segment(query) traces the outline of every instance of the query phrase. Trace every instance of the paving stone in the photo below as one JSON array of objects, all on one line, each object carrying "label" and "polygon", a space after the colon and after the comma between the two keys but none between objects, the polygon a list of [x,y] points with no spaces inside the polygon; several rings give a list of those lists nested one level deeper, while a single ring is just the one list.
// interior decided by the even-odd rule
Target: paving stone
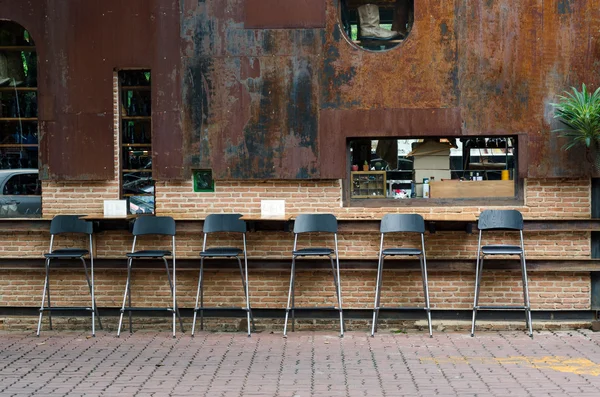
[{"label": "paving stone", "polygon": [[574,331],[540,331],[532,339],[520,332],[478,332],[475,337],[457,333],[436,333],[432,339],[420,333],[397,334],[378,333],[373,339],[365,332],[348,332],[343,339],[329,332],[292,332],[285,339],[279,333],[254,333],[250,339],[243,333],[199,333],[193,338],[185,334],[174,339],[167,333],[140,331],[117,338],[112,334],[98,332],[96,338],[87,338],[86,334],[70,332],[45,332],[40,339],[29,333],[0,332],[0,396],[111,396],[120,395],[153,396],[346,396],[596,396],[600,396],[600,335],[587,330]]}]

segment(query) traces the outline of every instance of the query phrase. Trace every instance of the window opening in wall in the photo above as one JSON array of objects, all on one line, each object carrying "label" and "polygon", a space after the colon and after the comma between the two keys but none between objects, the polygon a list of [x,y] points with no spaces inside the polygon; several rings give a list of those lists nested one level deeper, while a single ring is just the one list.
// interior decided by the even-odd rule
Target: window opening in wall
[{"label": "window opening in wall", "polygon": [[516,136],[501,136],[461,138],[390,138],[376,140],[368,139],[354,139],[349,142],[351,164],[349,190],[351,199],[412,199],[417,198],[450,199],[493,198],[514,198],[516,190],[516,161],[517,157]]},{"label": "window opening in wall", "polygon": [[37,55],[34,42],[28,31],[20,25],[11,21],[0,21],[0,217],[41,217],[41,185],[38,178],[38,117],[37,94]]},{"label": "window opening in wall", "polygon": [[121,114],[121,193],[122,197],[128,201],[128,211],[132,214],[153,214],[155,210],[155,186],[152,174],[151,91],[151,74],[149,70],[121,70],[119,74]]},{"label": "window opening in wall", "polygon": [[412,28],[414,20],[414,0],[340,0],[340,19],[342,30],[349,40],[360,48],[373,51],[381,51],[396,47],[407,38]]}]

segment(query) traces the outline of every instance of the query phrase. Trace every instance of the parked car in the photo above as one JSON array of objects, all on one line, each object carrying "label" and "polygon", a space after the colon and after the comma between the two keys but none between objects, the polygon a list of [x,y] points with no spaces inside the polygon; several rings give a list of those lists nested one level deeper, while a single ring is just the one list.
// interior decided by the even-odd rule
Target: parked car
[{"label": "parked car", "polygon": [[38,169],[6,169],[0,171],[0,217],[20,217],[41,216],[41,185],[38,176]]}]

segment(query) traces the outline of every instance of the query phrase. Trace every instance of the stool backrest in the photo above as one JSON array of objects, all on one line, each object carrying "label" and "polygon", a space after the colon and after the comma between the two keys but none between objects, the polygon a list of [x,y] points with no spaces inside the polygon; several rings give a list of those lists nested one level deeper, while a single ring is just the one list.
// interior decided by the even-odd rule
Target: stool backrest
[{"label": "stool backrest", "polygon": [[56,235],[64,233],[79,233],[91,235],[93,232],[93,227],[92,223],[81,219],[80,218],[81,215],[56,215],[52,220],[50,226],[50,232],[52,235]]},{"label": "stool backrest", "polygon": [[294,233],[296,234],[310,232],[322,232],[337,233],[338,227],[336,217],[332,214],[302,214],[295,217],[294,228]]},{"label": "stool backrest", "polygon": [[234,232],[245,233],[247,230],[245,221],[240,219],[242,215],[240,214],[210,214],[205,218],[203,229],[204,233],[223,232]]},{"label": "stool backrest", "polygon": [[425,225],[423,217],[418,214],[385,214],[381,221],[380,228],[380,233],[399,232],[404,232],[425,233]]},{"label": "stool backrest", "polygon": [[133,236],[148,235],[164,235],[175,236],[176,228],[174,218],[167,216],[157,216],[143,215],[136,218],[133,228]]},{"label": "stool backrest", "polygon": [[478,230],[523,230],[523,218],[521,213],[516,210],[485,210],[480,213],[478,223]]}]

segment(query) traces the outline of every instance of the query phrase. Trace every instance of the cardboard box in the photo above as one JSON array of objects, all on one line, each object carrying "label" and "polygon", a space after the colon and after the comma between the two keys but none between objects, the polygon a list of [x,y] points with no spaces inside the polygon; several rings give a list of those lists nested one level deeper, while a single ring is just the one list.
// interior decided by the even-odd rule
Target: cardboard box
[{"label": "cardboard box", "polygon": [[449,155],[426,155],[424,156],[415,156],[413,162],[415,170],[450,170],[450,160]]},{"label": "cardboard box", "polygon": [[433,177],[436,182],[442,179],[451,179],[451,174],[450,170],[414,170],[413,174],[414,176],[414,180],[416,183],[416,197],[422,197],[423,193],[422,186],[423,178],[429,178]]}]

